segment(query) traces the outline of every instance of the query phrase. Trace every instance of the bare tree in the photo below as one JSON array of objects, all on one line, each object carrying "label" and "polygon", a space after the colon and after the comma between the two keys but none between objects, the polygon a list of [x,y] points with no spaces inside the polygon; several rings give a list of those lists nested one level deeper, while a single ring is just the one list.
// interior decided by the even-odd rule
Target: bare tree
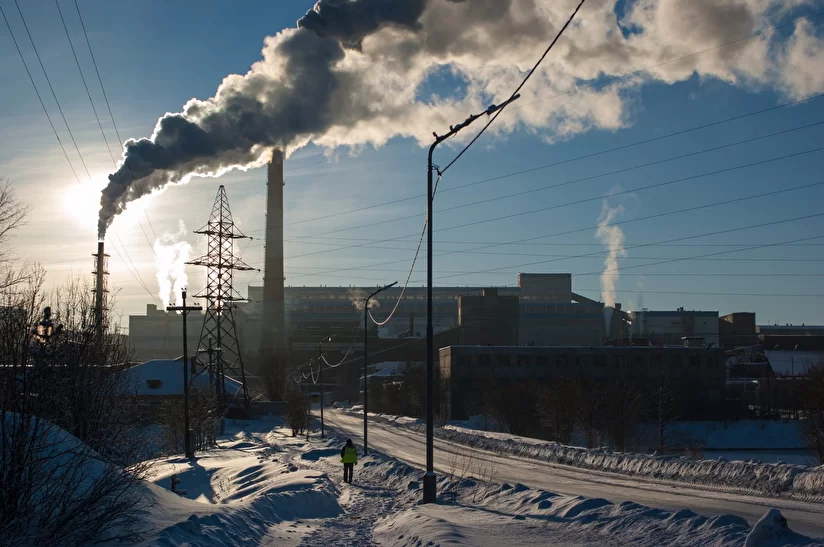
[{"label": "bare tree", "polygon": [[25,280],[25,276],[29,273],[28,269],[16,269],[12,267],[12,261],[16,256],[10,244],[10,239],[14,232],[24,225],[31,210],[30,206],[23,203],[18,200],[13,188],[7,179],[0,179],[0,290],[8,288],[18,284]]},{"label": "bare tree", "polygon": [[[189,400],[189,421],[193,436],[192,441],[192,450],[203,450],[215,445],[215,434],[217,427],[217,419],[220,409],[220,402],[214,388],[200,388],[190,387]],[[165,453],[172,454],[179,454],[184,452],[185,446],[185,438],[183,408],[181,401],[165,401],[160,408],[157,418],[163,431],[162,448]]]},{"label": "bare tree", "polygon": [[304,433],[309,426],[309,398],[295,386],[290,386],[286,393],[286,410],[284,416],[287,425],[291,428],[293,437]]},{"label": "bare tree", "polygon": [[607,433],[615,448],[620,451],[628,449],[628,442],[633,436],[642,417],[644,409],[644,396],[634,383],[627,381],[613,381],[607,386],[605,394],[606,399],[604,421]]},{"label": "bare tree", "polygon": [[820,464],[824,464],[824,364],[816,364],[808,369],[807,379],[799,386],[800,398],[806,419],[802,421],[803,431],[811,447],[815,450]]},{"label": "bare tree", "polygon": [[580,424],[584,434],[588,448],[594,448],[603,444],[605,428],[605,421],[606,405],[605,390],[601,384],[595,381],[587,380],[579,380],[576,384],[576,398]]},{"label": "bare tree", "polygon": [[493,414],[499,423],[507,427],[511,433],[521,435],[536,435],[539,431],[539,421],[536,417],[537,397],[535,386],[527,382],[518,382],[501,387],[490,394],[490,406]]},{"label": "bare tree", "polygon": [[682,395],[678,385],[672,377],[668,376],[662,372],[659,376],[658,384],[653,394],[654,417],[655,417],[658,440],[658,450],[660,454],[665,454],[671,439],[671,430],[670,425],[674,422],[679,419],[680,415]]},{"label": "bare tree", "polygon": [[539,391],[537,412],[550,440],[554,440],[563,444],[571,443],[576,420],[578,403],[577,398],[578,394],[574,382],[566,379],[557,379]]},{"label": "bare tree", "polygon": [[115,333],[86,330],[82,319],[88,310],[91,293],[70,288],[56,296],[55,308],[66,313],[52,314],[42,290],[43,270],[34,266],[14,275],[23,281],[0,288],[0,465],[0,536],[7,545],[75,545],[136,537],[133,514],[145,503],[140,479],[145,471],[140,447],[145,445],[142,439],[125,368],[122,338]]}]

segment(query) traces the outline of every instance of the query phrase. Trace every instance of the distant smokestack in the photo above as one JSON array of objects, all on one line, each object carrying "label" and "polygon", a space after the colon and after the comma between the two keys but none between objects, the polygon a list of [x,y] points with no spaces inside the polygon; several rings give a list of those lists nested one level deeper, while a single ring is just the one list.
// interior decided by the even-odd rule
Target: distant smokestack
[{"label": "distant smokestack", "polygon": [[283,213],[283,189],[284,185],[283,170],[283,154],[281,150],[274,150],[268,167],[267,180],[267,202],[263,305],[263,329],[261,341],[262,366],[280,366],[285,360],[287,348],[286,342],[284,302],[285,298],[284,289]]},{"label": "distant smokestack", "polygon": [[98,241],[97,253],[92,255],[95,258],[93,274],[95,276],[94,293],[94,327],[98,333],[102,333],[104,326],[104,321],[106,305],[106,296],[107,292],[106,277],[108,274],[108,255],[105,254],[104,245],[104,241]]}]

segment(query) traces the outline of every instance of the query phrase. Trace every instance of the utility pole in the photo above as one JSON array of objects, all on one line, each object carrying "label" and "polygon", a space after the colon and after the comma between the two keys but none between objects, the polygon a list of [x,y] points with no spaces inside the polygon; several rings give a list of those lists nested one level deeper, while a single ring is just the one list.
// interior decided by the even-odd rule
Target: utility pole
[{"label": "utility pole", "polygon": [[381,292],[398,284],[397,282],[381,287],[364,300],[364,360],[363,383],[363,389],[364,395],[363,400],[364,404],[363,425],[363,454],[366,455],[368,450],[368,431],[367,427],[368,403],[368,380],[367,376],[368,358],[368,319],[369,301]]},{"label": "utility pole", "polygon": [[335,335],[323,337],[318,343],[318,353],[319,373],[320,395],[320,405],[321,427],[321,438],[325,438],[324,421],[324,393],[323,376],[322,372],[324,363],[322,353],[322,344],[325,342],[331,342]]},{"label": "utility pole", "polygon": [[434,196],[433,179],[433,170],[439,170],[433,163],[433,155],[436,148],[440,143],[450,138],[484,115],[488,116],[521,97],[516,94],[500,105],[492,105],[483,113],[469,116],[464,122],[454,126],[450,126],[450,131],[443,135],[433,134],[435,140],[428,150],[426,219],[427,225],[427,320],[426,343],[426,469],[423,482],[423,503],[433,503],[437,502],[436,483],[436,477],[434,471],[434,365],[433,361],[434,345],[432,291],[433,265],[433,200]]},{"label": "utility pole", "polygon": [[186,306],[187,294],[185,287],[182,291],[182,306],[167,306],[166,311],[172,311],[181,312],[183,322],[182,326],[183,332],[183,381],[184,403],[184,442],[185,456],[188,458],[194,458],[194,453],[191,444],[191,438],[189,426],[189,384],[188,369],[189,365],[188,352],[187,327],[187,316],[190,311],[202,311],[201,305],[190,306]]}]

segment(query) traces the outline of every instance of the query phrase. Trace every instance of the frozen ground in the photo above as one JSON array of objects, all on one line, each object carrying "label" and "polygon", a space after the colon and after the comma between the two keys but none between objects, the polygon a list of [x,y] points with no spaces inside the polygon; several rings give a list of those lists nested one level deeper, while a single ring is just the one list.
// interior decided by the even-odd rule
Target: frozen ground
[{"label": "frozen ground", "polygon": [[[335,411],[329,418],[339,430],[322,441],[314,431],[311,439],[293,438],[277,422],[257,421],[228,424],[230,432],[218,443],[221,447],[200,453],[193,462],[177,457],[159,459],[147,491],[153,504],[140,518],[145,534],[142,545],[231,545],[330,546],[519,545],[703,545],[744,545],[749,536],[763,538],[755,545],[823,545],[791,531],[798,523],[791,516],[788,529],[778,514],[753,531],[750,526],[767,512],[771,503],[754,506],[752,523],[734,514],[737,505],[719,498],[715,506],[723,510],[700,515],[683,508],[690,505],[691,495],[669,495],[675,501],[668,510],[655,509],[629,501],[609,501],[612,487],[596,476],[564,477],[553,470],[505,458],[488,458],[472,450],[449,451],[446,445],[438,447],[440,504],[419,506],[422,472],[411,453],[423,453],[420,443],[408,440],[414,433],[394,427],[370,424],[370,439],[377,450],[359,461],[353,485],[342,483],[339,450],[350,429],[358,429],[363,422]],[[168,491],[171,475],[179,476],[183,497]],[[539,478],[559,479],[567,491],[547,488]],[[511,480],[513,470],[533,480]],[[627,490],[643,494],[646,490],[635,487]]]},{"label": "frozen ground", "polygon": [[[603,497],[614,503],[629,501],[675,512],[685,508],[707,517],[727,513],[740,516],[752,525],[771,507],[779,508],[795,529],[816,537],[824,536],[824,504],[794,499],[771,497],[748,492],[740,488],[687,484],[651,477],[629,476],[625,474],[605,471],[594,466],[588,469],[534,459],[496,450],[495,443],[490,450],[435,438],[435,467],[438,474],[450,473],[450,454],[474,454],[475,459],[494,463],[496,480],[512,484],[521,483],[530,487],[558,493],[596,498]],[[370,425],[369,439],[371,445],[411,465],[422,466],[424,462],[424,438],[421,432],[374,421]],[[338,411],[327,413],[327,422],[358,439],[362,426],[361,417]],[[529,440],[525,440],[524,445],[529,449]]]}]

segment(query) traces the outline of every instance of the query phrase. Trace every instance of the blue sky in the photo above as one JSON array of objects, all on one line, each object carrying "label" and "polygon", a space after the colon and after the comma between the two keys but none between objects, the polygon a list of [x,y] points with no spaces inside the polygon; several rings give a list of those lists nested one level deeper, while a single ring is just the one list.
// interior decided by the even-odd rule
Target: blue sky
[{"label": "blue sky", "polygon": [[[633,219],[824,182],[824,122],[824,98],[609,153],[464,188],[467,184],[610,149],[798,100],[773,84],[726,83],[715,77],[694,75],[672,84],[652,80],[621,90],[626,106],[622,128],[580,131],[562,138],[524,127],[483,137],[442,179],[436,203],[435,278],[438,285],[515,285],[517,272],[573,272],[573,290],[600,299],[605,250],[595,232],[603,206],[620,207],[627,256],[620,258],[616,300],[629,308],[756,311],[758,322],[824,323],[824,216],[783,222],[821,213],[824,184],[647,220]],[[294,285],[375,285],[405,279],[423,222],[426,152],[414,139],[392,138],[387,146],[328,150],[310,145],[294,153],[286,164],[286,227],[287,283]],[[242,10],[224,2],[146,2],[130,4],[83,0],[79,2],[120,133],[123,138],[149,136],[159,115],[178,111],[189,98],[210,98],[226,75],[246,72],[259,57],[264,37],[293,25],[315,2],[247,2]],[[86,276],[91,268],[99,184],[113,170],[53,2],[37,0],[20,5],[93,179],[82,192],[63,157],[5,27],[0,25],[0,71],[3,75],[4,99],[0,105],[0,176],[8,178],[33,210],[29,223],[14,237],[20,258],[43,262],[53,286],[71,275]],[[152,299],[136,279],[138,273],[154,298],[157,288],[154,239],[184,222],[190,232],[205,223],[219,183],[226,185],[236,221],[244,231],[258,238],[264,226],[265,171],[234,171],[217,180],[197,178],[142,201],[116,220],[108,238],[112,274],[109,283],[120,288],[117,310],[124,315],[141,312]],[[76,169],[83,171],[46,85],[13,2],[0,0]],[[99,113],[106,111],[72,2],[60,2]],[[438,72],[418,90],[418,97],[463,95],[467,83],[447,70]],[[247,263],[262,268],[262,240],[240,245]],[[642,245],[769,223],[775,224],[661,245]],[[459,149],[457,143],[438,148],[436,164],[446,165]],[[190,290],[202,288],[203,272],[188,268]],[[120,153],[108,115],[101,117],[113,151]],[[239,274],[238,286],[261,282],[260,274]],[[423,255],[411,278],[419,286],[425,278]],[[509,245],[498,244],[581,229],[586,230]],[[334,214],[414,196],[409,200],[330,217]],[[199,255],[204,243],[192,233],[186,239]],[[810,19],[814,34],[822,36],[822,18]],[[691,176],[695,178],[652,189],[641,188]],[[695,152],[692,156],[645,167],[635,167]],[[541,83],[538,79],[532,93],[542,98]],[[625,73],[645,67],[629,62]],[[734,146],[724,145],[763,136],[758,140]],[[812,13],[809,7],[783,18]],[[564,39],[575,40],[575,28]]]}]

